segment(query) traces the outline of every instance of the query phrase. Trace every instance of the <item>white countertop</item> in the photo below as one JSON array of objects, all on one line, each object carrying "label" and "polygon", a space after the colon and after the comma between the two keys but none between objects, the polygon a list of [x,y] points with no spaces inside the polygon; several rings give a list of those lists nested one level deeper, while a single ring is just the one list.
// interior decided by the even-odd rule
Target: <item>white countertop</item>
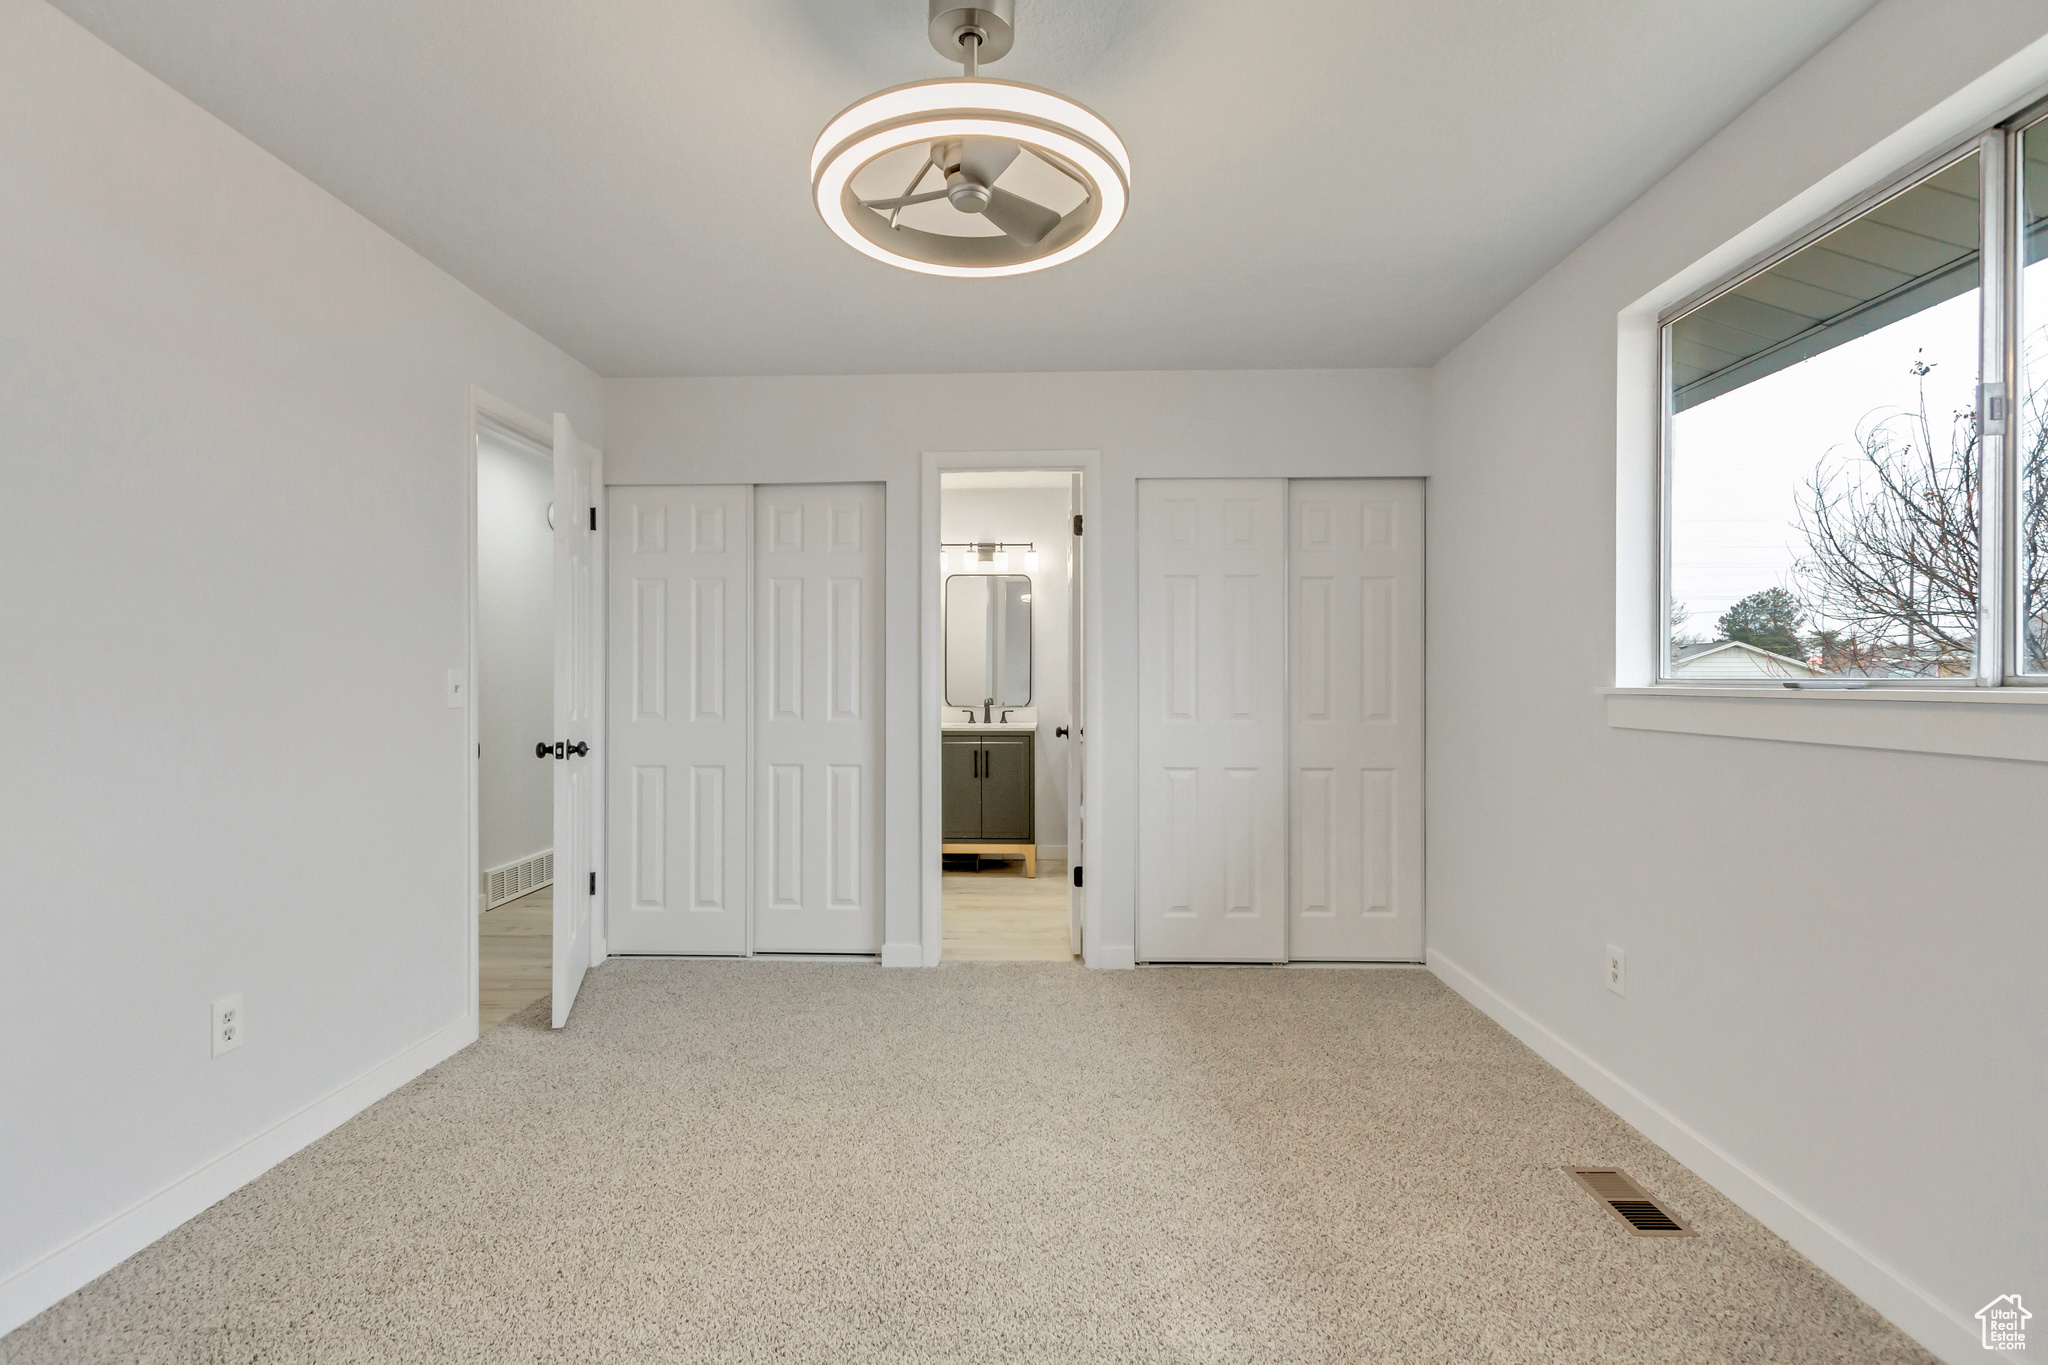
[{"label": "white countertop", "polygon": [[942,731],[946,733],[972,733],[976,732],[1003,733],[1035,732],[1037,726],[1035,722],[1015,721],[1008,723],[996,722],[985,724],[978,721],[971,724],[962,719],[942,721]]}]

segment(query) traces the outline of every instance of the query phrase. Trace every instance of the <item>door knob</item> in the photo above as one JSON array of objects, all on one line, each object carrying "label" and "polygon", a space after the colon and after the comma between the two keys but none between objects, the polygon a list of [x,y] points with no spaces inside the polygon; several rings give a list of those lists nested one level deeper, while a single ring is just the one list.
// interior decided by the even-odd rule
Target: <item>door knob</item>
[{"label": "door knob", "polygon": [[553,754],[555,746],[546,740],[536,743],[535,753],[537,758],[547,758]]},{"label": "door knob", "polygon": [[1067,737],[1069,733],[1068,727],[1064,726],[1059,726],[1055,730],[1056,737]]},{"label": "door knob", "polygon": [[570,756],[582,756],[588,753],[588,743],[580,741],[573,745],[567,746],[567,754]]}]

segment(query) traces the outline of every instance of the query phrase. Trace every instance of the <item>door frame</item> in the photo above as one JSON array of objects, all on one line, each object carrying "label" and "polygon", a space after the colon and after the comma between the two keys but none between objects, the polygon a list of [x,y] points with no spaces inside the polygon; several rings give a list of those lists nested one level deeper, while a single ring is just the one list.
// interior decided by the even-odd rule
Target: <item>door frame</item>
[{"label": "door frame", "polygon": [[[938,966],[942,951],[942,846],[941,713],[943,657],[939,545],[942,472],[1030,470],[1082,474],[1083,524],[1104,528],[1101,451],[1085,450],[924,451],[920,485],[918,564],[920,613],[919,673],[920,797],[920,952],[917,961],[896,959],[885,945],[884,966]],[[1100,743],[1106,711],[1095,703],[1102,695],[1101,588],[1098,554],[1081,556],[1083,623],[1083,671],[1091,725],[1098,730],[1083,751],[1087,791],[1103,791],[1103,762],[1109,746]],[[1099,899],[1090,896],[1084,907],[1084,962],[1089,966],[1129,966],[1128,961],[1098,961],[1101,937]]]}]

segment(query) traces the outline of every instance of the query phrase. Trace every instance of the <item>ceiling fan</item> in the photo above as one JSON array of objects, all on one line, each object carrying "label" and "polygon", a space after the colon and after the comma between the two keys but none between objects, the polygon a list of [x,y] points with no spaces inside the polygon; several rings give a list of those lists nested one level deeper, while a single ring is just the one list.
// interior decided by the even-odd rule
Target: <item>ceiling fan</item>
[{"label": "ceiling fan", "polygon": [[[979,67],[1008,53],[1014,40],[1014,0],[986,0],[967,6],[952,0],[929,0],[929,37],[942,56],[962,62],[963,76],[896,86],[857,103],[830,122],[814,148],[811,165],[815,203],[828,226],[849,245],[876,259],[923,273],[968,277],[1025,273],[1069,261],[1102,242],[1121,220],[1129,199],[1129,155],[1110,126],[1091,111],[1049,90],[979,76]],[[1064,211],[1001,181],[1027,156],[1077,187],[1080,199]],[[907,187],[893,196],[865,197],[853,185],[869,169],[909,147],[921,152]],[[944,200],[955,213],[950,221],[905,221],[904,210]],[[935,171],[941,181],[926,189]]]}]

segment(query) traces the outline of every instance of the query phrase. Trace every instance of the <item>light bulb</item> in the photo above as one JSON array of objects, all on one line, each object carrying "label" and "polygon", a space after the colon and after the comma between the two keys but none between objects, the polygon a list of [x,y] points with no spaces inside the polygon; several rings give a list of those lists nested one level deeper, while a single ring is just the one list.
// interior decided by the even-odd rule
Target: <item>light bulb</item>
[{"label": "light bulb", "polygon": [[1003,573],[1007,571],[1008,563],[1008,555],[1006,550],[997,549],[994,553],[992,565],[995,573]]},{"label": "light bulb", "polygon": [[1039,554],[1034,548],[1027,551],[1024,557],[1024,566],[1027,572],[1036,573],[1039,567]]}]

